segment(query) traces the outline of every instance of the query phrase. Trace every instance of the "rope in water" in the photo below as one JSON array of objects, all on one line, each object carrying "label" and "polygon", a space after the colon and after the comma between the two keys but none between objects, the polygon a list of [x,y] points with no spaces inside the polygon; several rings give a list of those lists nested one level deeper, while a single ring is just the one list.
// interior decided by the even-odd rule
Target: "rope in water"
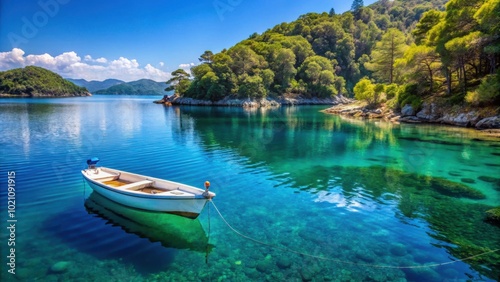
[{"label": "rope in water", "polygon": [[297,251],[284,247],[273,244],[267,243],[253,238],[241,233],[231,226],[222,215],[221,213],[213,201],[210,200],[215,209],[223,221],[233,232],[242,237],[249,240],[259,244],[283,251],[293,253],[307,257],[323,260],[326,260],[338,263],[360,266],[366,267],[379,268],[406,269],[428,268],[446,265],[469,260],[492,253],[500,251],[500,249],[496,249],[471,256],[461,259],[442,263],[427,264],[423,265],[399,266],[384,265],[361,263],[353,262],[309,254]]}]

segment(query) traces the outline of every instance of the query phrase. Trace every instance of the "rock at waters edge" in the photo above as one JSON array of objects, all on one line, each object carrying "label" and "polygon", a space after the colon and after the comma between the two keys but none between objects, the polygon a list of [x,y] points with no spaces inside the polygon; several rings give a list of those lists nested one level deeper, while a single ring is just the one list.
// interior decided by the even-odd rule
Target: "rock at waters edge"
[{"label": "rock at waters edge", "polygon": [[415,115],[415,111],[411,105],[407,104],[402,108],[401,112],[401,116],[403,117],[408,116],[413,116]]},{"label": "rock at waters edge", "polygon": [[493,117],[489,117],[482,119],[476,123],[475,127],[478,129],[483,129],[500,128],[500,116],[491,116]]}]

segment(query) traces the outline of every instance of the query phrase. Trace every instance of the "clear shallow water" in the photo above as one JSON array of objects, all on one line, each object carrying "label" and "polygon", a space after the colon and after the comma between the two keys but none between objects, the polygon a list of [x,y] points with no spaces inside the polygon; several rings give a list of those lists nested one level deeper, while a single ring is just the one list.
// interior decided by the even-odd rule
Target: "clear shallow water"
[{"label": "clear shallow water", "polygon": [[[445,127],[400,125],[345,120],[318,112],[325,107],[301,107],[248,111],[238,108],[173,107],[167,108],[151,103],[156,97],[121,97],[96,96],[87,98],[55,99],[0,99],[2,221],[7,227],[7,171],[16,171],[16,276],[6,273],[7,237],[6,227],[2,227],[2,280],[47,281],[67,280],[96,281],[116,280],[139,281],[289,281],[316,280],[395,281],[496,280],[499,274],[500,254],[495,253],[464,262],[448,263],[500,247],[500,229],[483,221],[485,211],[500,203],[500,143],[477,136],[476,132]],[[211,181],[217,207],[233,227],[250,237],[281,247],[276,249],[244,239],[230,230],[211,206],[194,222],[177,222],[175,217],[133,210],[104,201],[83,185],[79,171],[91,155],[100,157],[102,165],[200,186],[207,180]],[[49,271],[52,264],[68,261],[65,272]],[[283,247],[327,259],[321,259],[284,252]],[[406,269],[398,267],[443,264],[438,266]],[[172,231],[171,224],[184,227]],[[459,189],[475,189],[454,193]]]}]

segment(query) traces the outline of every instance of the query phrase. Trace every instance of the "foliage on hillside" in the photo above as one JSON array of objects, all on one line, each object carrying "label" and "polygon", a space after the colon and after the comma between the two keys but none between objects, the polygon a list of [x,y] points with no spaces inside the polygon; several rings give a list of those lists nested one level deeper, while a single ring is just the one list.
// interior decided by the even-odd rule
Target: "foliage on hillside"
[{"label": "foliage on hillside", "polygon": [[368,7],[353,4],[354,10],[337,16],[334,10],[320,14],[314,13],[305,14],[293,22],[280,24],[261,34],[254,34],[232,47],[217,54],[207,51],[200,58],[202,64],[192,68],[193,79],[184,78],[178,81],[183,83],[176,92],[183,96],[209,100],[219,100],[228,95],[246,98],[273,96],[292,94],[308,97],[327,97],[341,93],[343,94],[352,93],[355,84],[364,76],[371,76],[371,72],[364,65],[372,60],[369,55],[388,29],[394,29],[402,32],[405,45],[411,41],[409,31],[413,29],[424,12],[434,8],[443,9],[444,0],[424,1],[419,0],[395,1],[382,0]]},{"label": "foliage on hillside", "polygon": [[[200,58],[201,64],[190,69],[193,77],[181,75],[170,81],[178,94],[182,96],[215,101],[230,95],[242,98],[254,98],[284,95],[299,95],[303,97],[327,97],[339,94],[361,97],[373,104],[387,101],[390,106],[397,108],[407,103],[419,107],[428,96],[442,97],[455,104],[467,102],[473,104],[500,103],[500,75],[496,73],[500,62],[500,15],[499,0],[439,0],[430,1],[418,0],[381,0],[366,8],[353,1],[353,10],[337,16],[333,10],[328,13],[309,13],[290,23],[282,23],[261,34],[254,34],[232,47],[217,54],[207,51]],[[353,87],[359,82],[364,83],[359,88]]]},{"label": "foliage on hillside", "polygon": [[59,75],[43,68],[34,66],[28,66],[26,67],[0,72],[0,94],[6,95],[35,97],[42,96],[52,96],[56,97],[71,96],[86,96],[90,94],[85,88],[78,86],[71,82],[66,80]]},{"label": "foliage on hillside", "polygon": [[140,80],[134,81],[120,84],[109,87],[109,88],[96,91],[95,94],[117,94],[138,95],[162,95],[167,94],[164,89],[164,83],[158,82],[148,79],[142,79]]}]

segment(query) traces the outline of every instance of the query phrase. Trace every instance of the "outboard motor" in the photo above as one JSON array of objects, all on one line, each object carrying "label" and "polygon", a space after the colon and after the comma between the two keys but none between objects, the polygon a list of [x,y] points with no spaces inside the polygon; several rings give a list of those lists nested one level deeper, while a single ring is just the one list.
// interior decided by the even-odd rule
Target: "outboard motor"
[{"label": "outboard motor", "polygon": [[99,162],[99,158],[95,157],[92,158],[87,160],[88,169],[95,169],[96,167],[97,162]]}]

